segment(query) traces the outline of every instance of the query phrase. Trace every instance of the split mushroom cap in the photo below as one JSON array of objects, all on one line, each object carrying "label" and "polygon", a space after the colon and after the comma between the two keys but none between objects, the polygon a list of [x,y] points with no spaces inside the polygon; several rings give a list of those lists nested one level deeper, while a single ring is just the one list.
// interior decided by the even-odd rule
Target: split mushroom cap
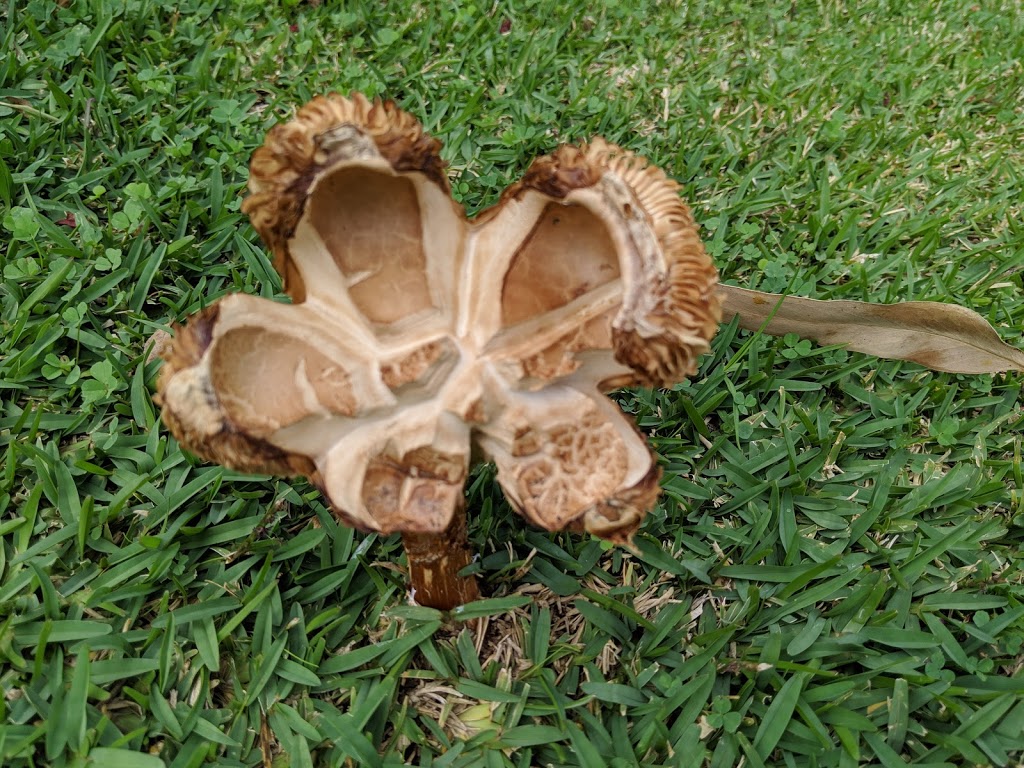
[{"label": "split mushroom cap", "polygon": [[717,276],[675,182],[644,159],[600,139],[538,158],[498,204],[471,221],[452,199],[437,141],[397,106],[358,95],[314,98],[292,121],[274,128],[253,158],[245,211],[271,250],[292,304],[231,294],[195,316],[176,333],[158,384],[165,422],[182,443],[201,457],[243,471],[306,475],[320,488],[342,521],[367,531],[438,534],[447,529],[461,500],[473,447],[497,465],[499,481],[511,503],[531,523],[547,530],[582,529],[617,542],[627,541],[656,500],[661,473],[642,435],[604,392],[627,385],[666,386],[690,376],[720,321]]}]

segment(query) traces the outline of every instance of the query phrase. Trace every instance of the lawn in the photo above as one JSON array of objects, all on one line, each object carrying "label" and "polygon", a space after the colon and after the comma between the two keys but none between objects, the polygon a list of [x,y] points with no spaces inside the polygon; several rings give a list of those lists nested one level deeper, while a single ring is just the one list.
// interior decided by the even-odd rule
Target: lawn
[{"label": "lawn", "polygon": [[149,337],[229,291],[275,296],[281,286],[241,210],[249,157],[267,130],[316,93],[357,90],[393,98],[442,140],[456,196],[472,214],[492,203],[536,155],[597,134],[648,157],[681,182],[726,283],[822,298],[949,300],[977,310],[1010,342],[1024,347],[1024,12],[1014,0],[710,3],[565,2],[146,2],[9,0],[0,12],[0,457],[0,764],[10,767],[361,766],[899,766],[1018,765],[1024,758],[1024,587],[1020,375],[960,376],[723,327],[696,377],[673,390],[618,393],[661,457],[664,495],[629,549],[611,549],[595,538],[529,530],[505,503],[489,466],[476,469],[467,492],[471,534],[486,598],[452,617],[408,603],[400,541],[342,529],[308,484],[233,473],[187,456],[161,426],[151,395],[159,363],[147,360]]}]

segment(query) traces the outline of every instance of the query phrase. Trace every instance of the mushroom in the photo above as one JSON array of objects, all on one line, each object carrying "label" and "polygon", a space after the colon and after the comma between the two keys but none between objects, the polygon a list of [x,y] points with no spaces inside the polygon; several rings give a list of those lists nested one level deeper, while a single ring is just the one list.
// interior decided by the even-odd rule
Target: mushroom
[{"label": "mushroom", "polygon": [[716,274],[676,183],[644,159],[600,139],[539,158],[493,207],[470,221],[451,196],[438,141],[425,134],[418,121],[392,104],[354,95],[315,98],[290,121],[274,128],[252,158],[246,212],[271,251],[291,304],[236,293],[219,300],[176,330],[157,385],[165,423],[182,444],[200,457],[241,471],[305,476],[320,489],[340,521],[364,531],[402,534],[416,601],[446,610],[477,597],[476,581],[457,575],[473,559],[465,536],[464,485],[471,462],[480,456],[496,463],[498,481],[515,510],[542,529],[583,531],[626,544],[659,494],[660,468],[638,429],[604,393],[625,386],[667,386],[693,373],[721,319]]}]

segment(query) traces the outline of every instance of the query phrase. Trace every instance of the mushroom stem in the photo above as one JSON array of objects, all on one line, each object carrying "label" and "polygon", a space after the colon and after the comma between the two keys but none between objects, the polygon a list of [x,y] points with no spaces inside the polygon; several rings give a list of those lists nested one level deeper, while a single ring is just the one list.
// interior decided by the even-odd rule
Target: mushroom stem
[{"label": "mushroom stem", "polygon": [[402,540],[406,551],[414,600],[420,605],[443,610],[449,610],[478,598],[479,594],[476,576],[460,577],[458,572],[471,563],[473,556],[467,537],[466,518],[464,504],[460,503],[453,514],[452,521],[447,530],[439,534],[419,533],[402,533]]}]

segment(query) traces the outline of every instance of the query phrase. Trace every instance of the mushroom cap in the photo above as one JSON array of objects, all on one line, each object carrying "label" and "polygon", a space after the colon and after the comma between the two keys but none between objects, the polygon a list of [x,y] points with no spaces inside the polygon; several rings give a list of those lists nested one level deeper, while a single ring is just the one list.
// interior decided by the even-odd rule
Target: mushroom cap
[{"label": "mushroom cap", "polygon": [[291,305],[239,294],[223,298],[176,331],[157,386],[166,424],[179,440],[199,456],[244,471],[305,475],[320,488],[341,520],[360,529],[384,532],[441,533],[461,500],[471,456],[478,452],[497,464],[499,481],[513,506],[531,523],[549,530],[584,530],[617,542],[627,541],[658,498],[660,470],[641,433],[604,393],[627,385],[668,386],[692,374],[720,321],[717,276],[675,182],[644,159],[600,139],[538,158],[495,206],[470,221],[452,199],[437,142],[396,105],[355,95],[315,98],[291,121],[273,129],[253,158],[245,211],[271,250]]}]

